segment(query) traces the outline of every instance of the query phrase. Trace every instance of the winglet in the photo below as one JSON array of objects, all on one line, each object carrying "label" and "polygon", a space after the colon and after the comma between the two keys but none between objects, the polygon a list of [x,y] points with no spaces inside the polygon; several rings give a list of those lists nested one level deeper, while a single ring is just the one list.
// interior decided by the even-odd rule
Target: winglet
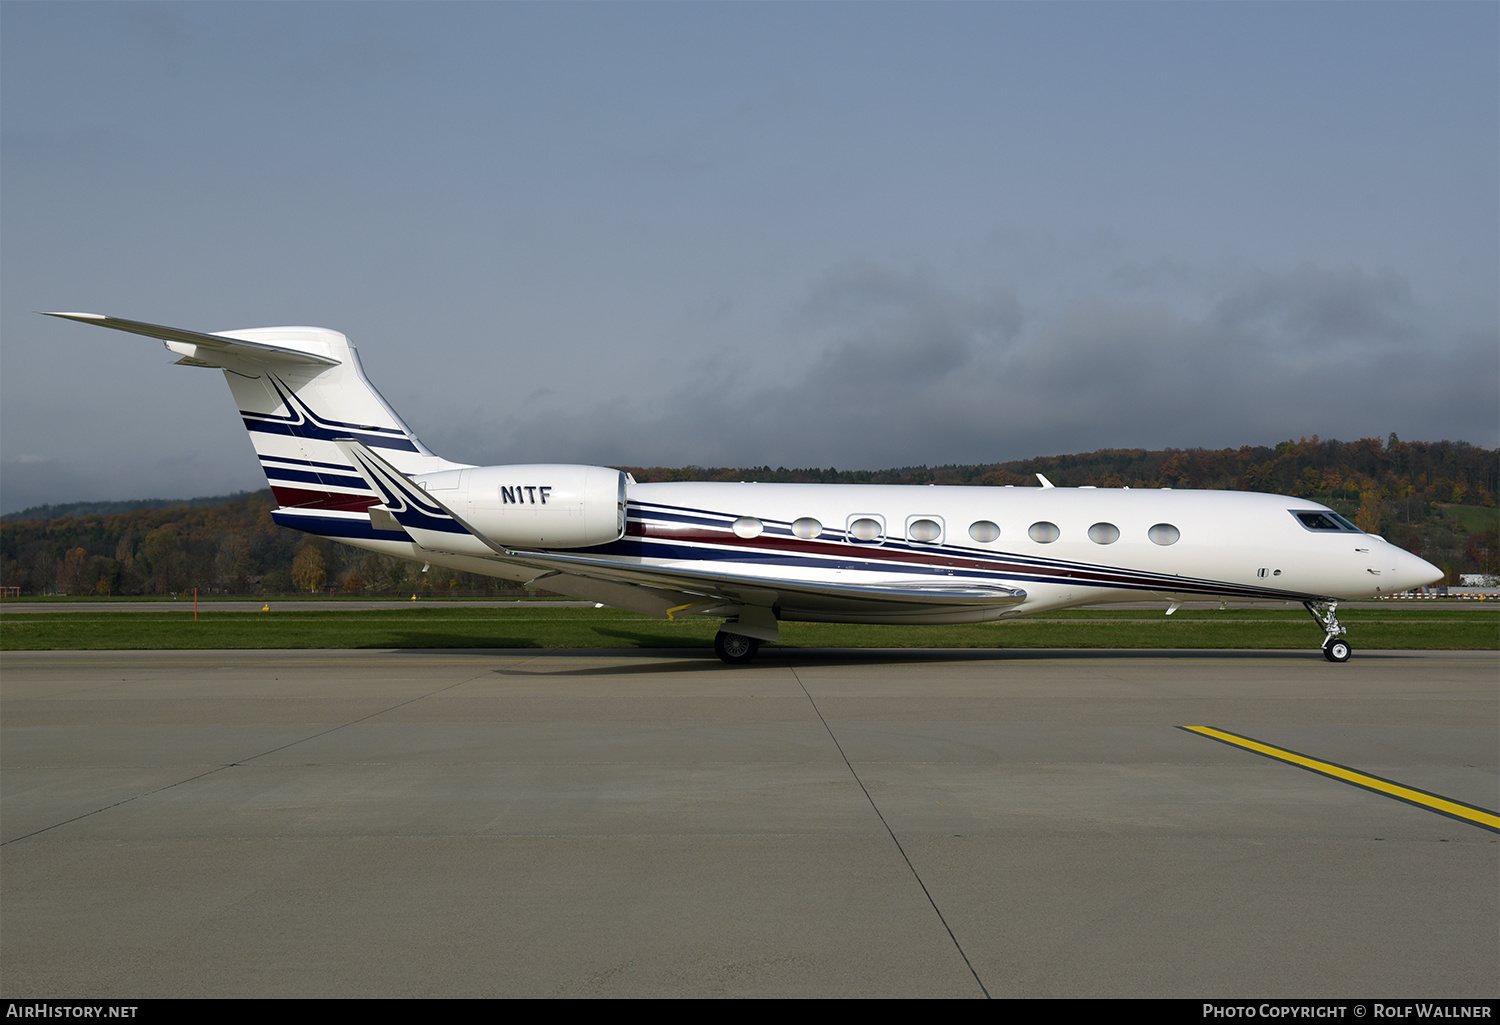
[{"label": "winglet", "polygon": [[1055,485],[1042,474],[1037,472],[1035,475],[1043,488],[1055,488]]}]

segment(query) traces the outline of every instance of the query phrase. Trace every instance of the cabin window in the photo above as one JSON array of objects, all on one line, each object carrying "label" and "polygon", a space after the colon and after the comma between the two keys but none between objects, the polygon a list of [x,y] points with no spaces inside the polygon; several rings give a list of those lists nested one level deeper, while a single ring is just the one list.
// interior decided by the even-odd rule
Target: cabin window
[{"label": "cabin window", "polygon": [[877,543],[884,538],[884,525],[878,518],[867,516],[862,516],[849,519],[847,533],[849,540],[861,543]]},{"label": "cabin window", "polygon": [[1033,541],[1040,544],[1049,544],[1055,542],[1060,536],[1060,530],[1056,524],[1046,521],[1039,521],[1030,526],[1028,534]]},{"label": "cabin window", "polygon": [[1000,535],[1000,529],[997,524],[987,520],[980,520],[971,524],[969,528],[969,536],[977,542],[986,543],[992,542],[998,539]]},{"label": "cabin window", "polygon": [[911,541],[929,543],[940,541],[943,533],[943,528],[940,522],[930,517],[919,517],[908,522],[907,529],[907,536]]},{"label": "cabin window", "polygon": [[822,533],[822,524],[817,519],[810,517],[803,517],[794,521],[791,528],[794,535],[804,539],[815,539]]},{"label": "cabin window", "polygon": [[1177,542],[1180,538],[1180,531],[1173,525],[1159,522],[1148,529],[1148,538],[1155,544],[1162,546],[1168,546]]},{"label": "cabin window", "polygon": [[757,517],[743,516],[736,519],[733,524],[733,531],[738,537],[749,539],[759,536],[763,530],[763,524]]},{"label": "cabin window", "polygon": [[1112,544],[1120,538],[1120,530],[1114,525],[1103,521],[1092,525],[1087,532],[1091,541],[1101,545],[1107,545]]}]

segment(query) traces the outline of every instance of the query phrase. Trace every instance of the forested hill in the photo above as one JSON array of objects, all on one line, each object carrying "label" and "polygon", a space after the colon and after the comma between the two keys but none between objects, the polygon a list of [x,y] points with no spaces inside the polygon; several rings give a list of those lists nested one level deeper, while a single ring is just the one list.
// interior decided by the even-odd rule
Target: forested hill
[{"label": "forested hill", "polygon": [[1105,449],[1083,454],[1049,456],[992,464],[905,467],[878,471],[772,467],[733,469],[627,467],[639,481],[708,479],[782,482],[995,485],[1032,486],[1041,472],[1057,486],[1156,487],[1244,490],[1359,501],[1366,492],[1424,501],[1494,506],[1500,483],[1500,451],[1483,449],[1464,442],[1405,442],[1392,435],[1385,442],[1367,438],[1355,442],[1323,441],[1316,436],[1267,446],[1244,446],[1237,449]]},{"label": "forested hill", "polygon": [[[1112,449],[983,465],[898,468],[880,471],[821,469],[624,467],[639,481],[689,480],[1034,486],[1039,472],[1057,486],[1232,489],[1297,495],[1322,502],[1456,575],[1462,572],[1500,573],[1496,497],[1500,492],[1500,453],[1461,442],[1405,442],[1392,435],[1387,440],[1323,441],[1316,437],[1267,447],[1173,450]],[[418,591],[491,593],[502,585],[489,579],[437,571],[422,575],[419,567],[276,527],[269,517],[274,504],[268,490],[226,498],[134,503],[138,508],[109,512],[112,502],[42,507],[0,520],[0,584],[27,594],[164,594],[200,588],[204,593],[267,594],[337,589],[353,594]]]},{"label": "forested hill", "polygon": [[289,573],[277,571],[291,566],[306,535],[276,526],[269,517],[275,503],[268,488],[203,506],[188,502],[116,513],[75,515],[27,521],[5,516],[0,525],[0,585],[20,588],[22,594],[163,594],[180,592],[191,588],[249,594],[268,584],[284,591],[292,588]]}]

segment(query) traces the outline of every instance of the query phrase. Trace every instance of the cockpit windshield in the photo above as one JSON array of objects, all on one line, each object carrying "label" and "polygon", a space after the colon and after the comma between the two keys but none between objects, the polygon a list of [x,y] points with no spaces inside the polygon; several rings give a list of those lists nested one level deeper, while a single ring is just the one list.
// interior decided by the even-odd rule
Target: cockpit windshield
[{"label": "cockpit windshield", "polygon": [[1316,532],[1345,532],[1362,533],[1358,527],[1342,516],[1331,511],[1289,510],[1305,529]]}]

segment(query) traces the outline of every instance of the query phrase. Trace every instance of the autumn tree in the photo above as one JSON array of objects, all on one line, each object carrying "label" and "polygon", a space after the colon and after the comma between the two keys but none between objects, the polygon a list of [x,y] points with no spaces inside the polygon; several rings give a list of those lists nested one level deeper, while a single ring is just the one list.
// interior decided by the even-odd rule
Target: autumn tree
[{"label": "autumn tree", "polygon": [[300,589],[316,593],[323,589],[327,580],[326,561],[316,542],[310,539],[299,548],[293,563],[292,578],[295,585]]},{"label": "autumn tree", "polygon": [[68,551],[58,572],[57,581],[59,590],[63,593],[72,595],[85,594],[92,590],[92,582],[89,578],[89,559],[88,554],[83,547],[76,547]]}]

